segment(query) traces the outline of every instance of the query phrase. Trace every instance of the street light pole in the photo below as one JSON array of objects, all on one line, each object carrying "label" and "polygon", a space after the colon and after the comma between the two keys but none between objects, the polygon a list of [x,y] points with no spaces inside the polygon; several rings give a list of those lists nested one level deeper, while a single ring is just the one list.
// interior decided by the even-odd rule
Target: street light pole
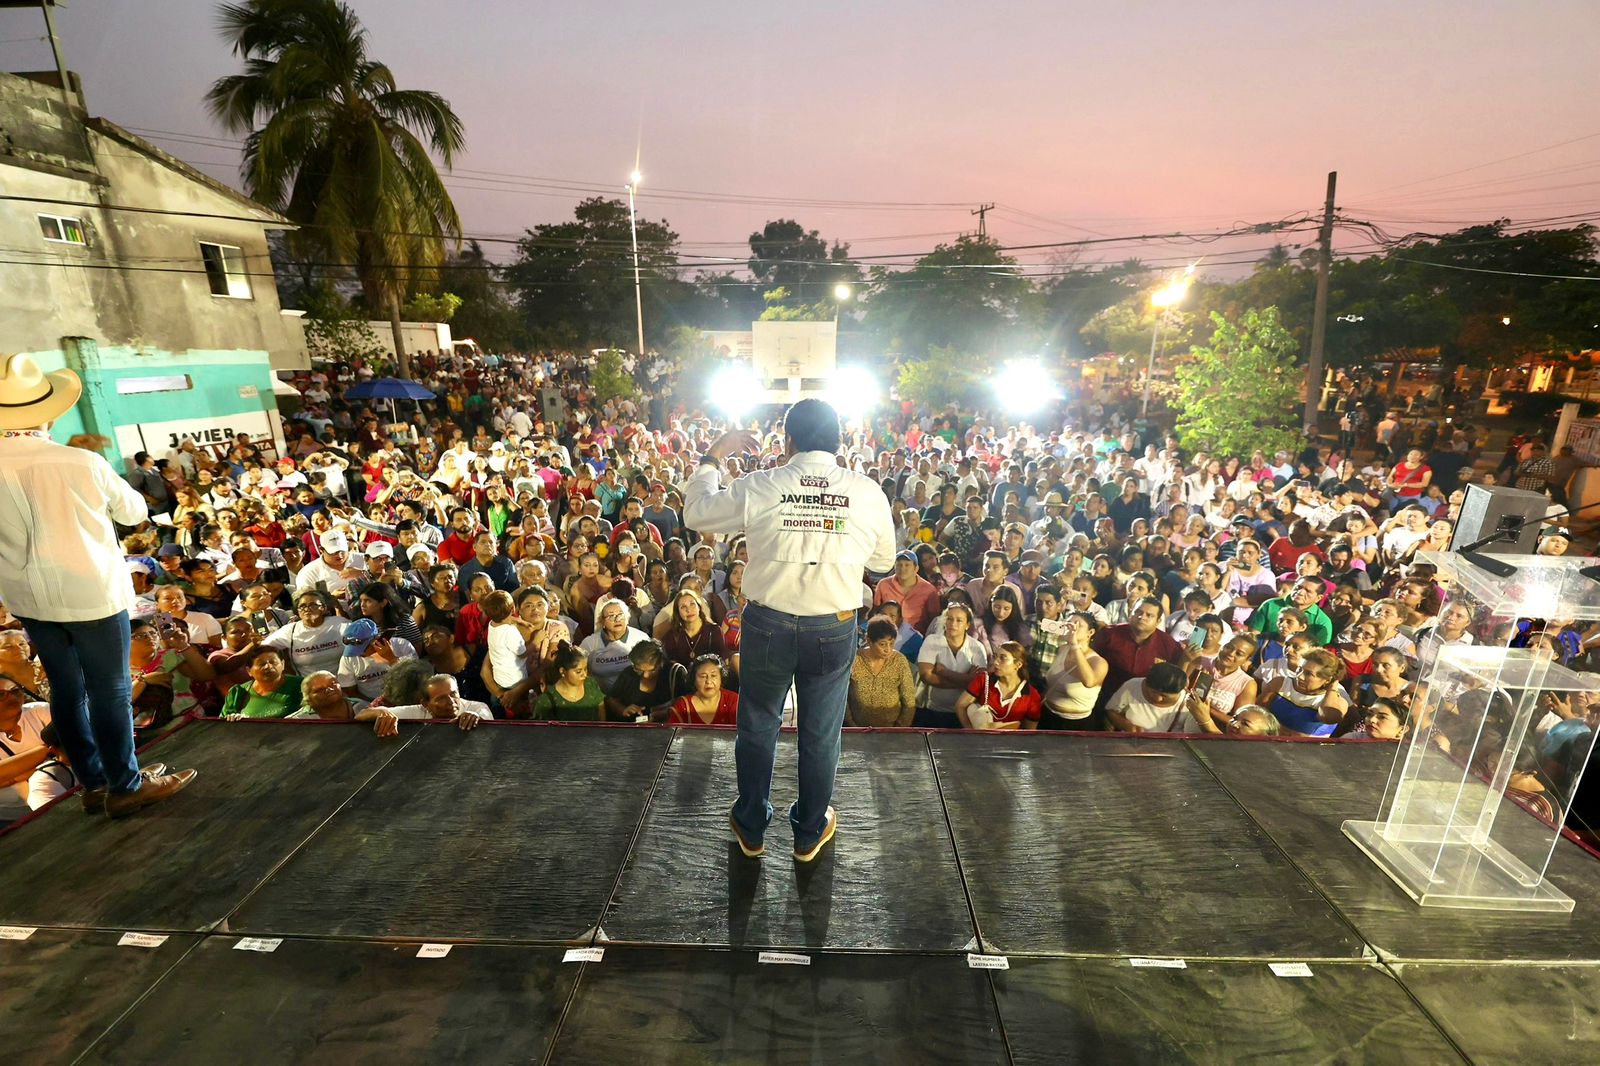
[{"label": "street light pole", "polygon": [[641,280],[637,239],[637,230],[635,204],[635,193],[641,178],[640,172],[636,170],[631,173],[629,182],[626,187],[629,199],[630,223],[635,288],[638,346],[638,357],[642,364],[645,358],[644,325],[643,327]]},{"label": "street light pole", "polygon": [[1157,307],[1155,315],[1155,326],[1153,330],[1152,342],[1148,359],[1144,384],[1141,409],[1141,418],[1147,417],[1150,398],[1154,364],[1160,332],[1166,313],[1165,308]]},{"label": "street light pole", "polygon": [[1147,364],[1141,409],[1141,418],[1147,417],[1153,376],[1153,368],[1160,332],[1167,313],[1184,299],[1192,283],[1195,264],[1191,264],[1180,277],[1161,289],[1156,290],[1151,296],[1152,307],[1156,313],[1151,348]]}]

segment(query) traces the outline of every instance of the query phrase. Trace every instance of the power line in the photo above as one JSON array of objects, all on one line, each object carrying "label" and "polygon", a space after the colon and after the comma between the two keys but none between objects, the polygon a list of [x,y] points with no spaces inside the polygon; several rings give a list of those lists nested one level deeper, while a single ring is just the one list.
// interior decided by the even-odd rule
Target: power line
[{"label": "power line", "polygon": [[1600,138],[1600,131],[1534,149],[1502,157],[1483,163],[1442,173],[1430,177],[1388,186],[1369,195],[1375,196],[1397,189],[1407,188],[1460,174],[1483,169],[1503,163],[1553,150],[1573,144]]},{"label": "power line", "polygon": [[1446,269],[1493,275],[1534,278],[1538,279],[1600,282],[1600,275],[1568,275],[1499,270],[1433,261],[1407,258],[1390,254],[1389,258],[1402,262]]}]

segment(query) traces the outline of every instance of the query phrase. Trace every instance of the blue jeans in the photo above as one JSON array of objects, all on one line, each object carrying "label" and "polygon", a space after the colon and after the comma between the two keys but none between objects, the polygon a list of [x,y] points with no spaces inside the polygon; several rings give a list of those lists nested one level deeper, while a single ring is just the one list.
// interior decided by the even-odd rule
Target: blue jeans
[{"label": "blue jeans", "polygon": [[856,650],[855,615],[795,616],[751,602],[742,613],[740,652],[740,685],[735,752],[739,795],[732,814],[747,842],[760,843],[773,814],[770,795],[777,739],[781,728],[783,705],[792,681],[796,689],[799,750],[799,800],[788,810],[797,850],[810,850],[824,833],[839,757],[850,673]]},{"label": "blue jeans", "polygon": [[131,700],[129,616],[125,611],[91,622],[55,622],[20,618],[51,686],[51,718],[63,748],[85,790],[107,787],[116,792],[133,792],[141,785],[135,750]]}]

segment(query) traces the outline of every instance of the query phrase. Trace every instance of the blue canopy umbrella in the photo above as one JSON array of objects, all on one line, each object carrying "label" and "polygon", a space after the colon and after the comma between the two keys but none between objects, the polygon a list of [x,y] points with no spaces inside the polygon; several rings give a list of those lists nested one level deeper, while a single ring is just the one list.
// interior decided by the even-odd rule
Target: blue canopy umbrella
[{"label": "blue canopy umbrella", "polygon": [[386,377],[355,384],[345,390],[345,398],[350,399],[388,399],[391,411],[391,421],[398,422],[395,404],[396,399],[409,399],[417,402],[434,399],[435,394],[423,386],[411,380]]},{"label": "blue canopy umbrella", "polygon": [[435,394],[414,381],[389,377],[385,377],[353,385],[345,391],[345,397],[352,399],[410,399],[416,401],[435,399]]}]

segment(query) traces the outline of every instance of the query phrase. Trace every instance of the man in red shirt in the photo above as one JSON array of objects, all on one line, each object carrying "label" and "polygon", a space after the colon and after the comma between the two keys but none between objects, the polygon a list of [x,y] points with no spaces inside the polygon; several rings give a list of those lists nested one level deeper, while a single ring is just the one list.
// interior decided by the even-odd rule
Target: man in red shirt
[{"label": "man in red shirt", "polygon": [[1180,645],[1162,629],[1163,612],[1160,602],[1152,598],[1144,598],[1134,605],[1127,623],[1107,627],[1096,636],[1092,648],[1105,659],[1108,669],[1094,708],[1094,728],[1104,728],[1104,706],[1128,679],[1146,676],[1155,664],[1162,661],[1180,663],[1183,651]]},{"label": "man in red shirt", "polygon": [[450,513],[451,531],[440,544],[437,550],[437,554],[441,563],[447,562],[459,567],[475,557],[476,524],[475,515],[469,508],[459,506],[452,509]]},{"label": "man in red shirt", "polygon": [[920,633],[925,634],[928,626],[940,610],[940,597],[934,585],[919,575],[917,555],[911,551],[901,551],[896,555],[895,574],[879,582],[874,593],[874,608],[892,602],[900,604],[903,621]]}]

